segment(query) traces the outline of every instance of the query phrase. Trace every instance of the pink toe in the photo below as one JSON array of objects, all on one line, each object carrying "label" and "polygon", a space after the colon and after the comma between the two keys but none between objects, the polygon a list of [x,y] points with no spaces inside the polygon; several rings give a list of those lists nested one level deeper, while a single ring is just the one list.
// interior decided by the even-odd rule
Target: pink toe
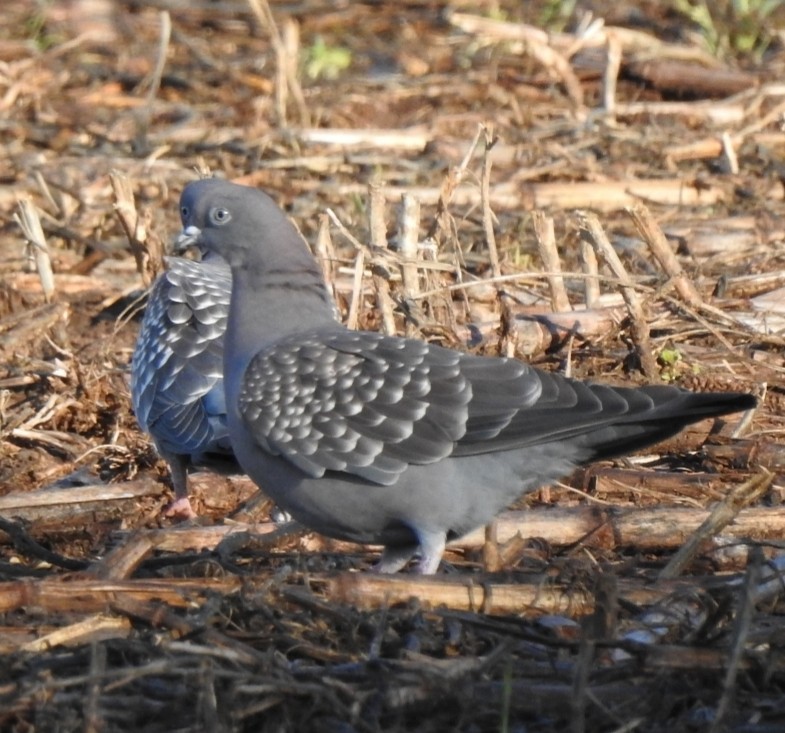
[{"label": "pink toe", "polygon": [[181,497],[172,502],[164,511],[164,516],[171,518],[182,520],[194,519],[198,516],[192,507],[188,497]]}]

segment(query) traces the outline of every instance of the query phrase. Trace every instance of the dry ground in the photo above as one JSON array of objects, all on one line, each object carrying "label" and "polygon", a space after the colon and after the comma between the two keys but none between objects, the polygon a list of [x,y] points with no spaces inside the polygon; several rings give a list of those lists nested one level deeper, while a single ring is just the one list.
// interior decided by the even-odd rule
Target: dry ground
[{"label": "dry ground", "polygon": [[[568,3],[463,2],[336,3],[317,0],[287,3],[217,2],[6,2],[0,10],[0,625],[0,731],[674,731],[777,731],[785,728],[785,628],[782,624],[783,430],[785,91],[781,9],[767,21],[770,45],[758,55],[706,52],[706,35],[665,3],[587,3],[563,19],[549,14]],[[445,571],[435,579],[368,575],[375,552],[273,527],[254,487],[240,477],[194,476],[198,523],[174,527],[160,512],[170,499],[164,470],[130,412],[126,377],[147,283],[160,264],[156,249],[178,230],[176,197],[198,167],[263,188],[278,199],[328,264],[341,313],[354,326],[392,330],[486,353],[513,353],[546,368],[623,383],[670,380],[691,388],[751,390],[763,398],[756,413],[698,427],[643,458],[600,466],[528,497],[486,534],[476,533],[448,553]],[[48,303],[19,223],[26,200],[38,211],[55,276]],[[742,24],[720,17],[718,28],[740,35]],[[134,199],[121,224],[124,183]],[[412,244],[417,272],[401,264]]]}]

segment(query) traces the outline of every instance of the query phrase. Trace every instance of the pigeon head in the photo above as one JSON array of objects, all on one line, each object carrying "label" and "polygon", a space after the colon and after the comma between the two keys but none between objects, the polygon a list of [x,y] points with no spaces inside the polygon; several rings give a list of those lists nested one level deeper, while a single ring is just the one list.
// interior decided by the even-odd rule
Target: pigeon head
[{"label": "pigeon head", "polygon": [[208,255],[218,255],[232,267],[247,267],[274,257],[278,242],[294,237],[297,246],[302,246],[298,232],[271,198],[257,189],[218,179],[204,179],[187,183],[180,199],[180,212],[183,229],[175,243],[175,249],[180,252],[191,247],[196,247]]}]

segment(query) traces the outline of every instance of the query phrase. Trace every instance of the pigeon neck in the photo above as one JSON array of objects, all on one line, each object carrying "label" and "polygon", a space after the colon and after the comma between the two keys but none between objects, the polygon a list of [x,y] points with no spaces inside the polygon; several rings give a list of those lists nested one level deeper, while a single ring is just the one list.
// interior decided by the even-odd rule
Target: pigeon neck
[{"label": "pigeon neck", "polygon": [[254,353],[266,344],[273,342],[292,334],[336,323],[334,305],[325,285],[321,271],[307,250],[308,258],[290,257],[284,262],[263,264],[256,262],[232,268],[232,293],[227,338],[238,358],[245,344],[251,347]]}]

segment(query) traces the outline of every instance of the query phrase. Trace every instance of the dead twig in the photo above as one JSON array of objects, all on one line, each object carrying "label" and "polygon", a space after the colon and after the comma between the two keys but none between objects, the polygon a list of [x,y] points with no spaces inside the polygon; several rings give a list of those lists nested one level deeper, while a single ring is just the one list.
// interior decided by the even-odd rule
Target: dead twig
[{"label": "dead twig", "polygon": [[[369,228],[371,245],[376,249],[383,251],[388,249],[385,214],[386,203],[383,186],[380,181],[376,180],[370,184]],[[394,304],[390,292],[390,283],[386,268],[371,266],[372,281],[376,294],[377,305],[381,316],[382,332],[388,335],[396,335],[396,328],[394,314]]]},{"label": "dead twig", "polygon": [[548,216],[541,211],[537,210],[532,213],[535,236],[539,252],[546,270],[551,274],[547,275],[547,280],[551,295],[551,306],[553,311],[559,313],[570,312],[572,309],[561,273],[561,263],[556,243],[553,218]]},{"label": "dead twig", "polygon": [[641,203],[627,209],[634,224],[655,258],[669,278],[679,295],[690,307],[699,308],[703,305],[703,300],[692,282],[686,275],[665,236],[648,208]]},{"label": "dead twig", "polygon": [[55,293],[55,284],[50,255],[38,212],[32,201],[28,198],[24,198],[18,201],[18,212],[14,214],[14,220],[20,226],[27,241],[29,257],[34,261],[40,280],[46,303],[51,303]]},{"label": "dead twig", "polygon": [[737,597],[737,607],[731,640],[730,650],[722,692],[710,730],[714,733],[725,729],[725,719],[736,693],[736,680],[740,669],[740,665],[751,630],[751,624],[755,613],[756,599],[756,592],[760,584],[762,575],[763,557],[759,548],[754,548],[751,554],[750,561]]},{"label": "dead twig", "polygon": [[418,334],[417,324],[414,320],[422,320],[417,318],[417,313],[419,309],[418,298],[421,290],[419,281],[420,247],[419,233],[420,229],[420,205],[418,200],[414,197],[406,195],[402,198],[401,206],[399,250],[402,260],[401,274],[402,278],[402,296],[408,316],[414,311],[416,318],[406,317],[406,335],[411,338]]},{"label": "dead twig", "polygon": [[276,55],[276,110],[279,123],[283,128],[287,128],[287,106],[289,94],[291,94],[295,105],[299,125],[306,128],[310,125],[308,108],[297,75],[298,50],[299,42],[294,40],[296,36],[296,27],[293,20],[287,19],[287,34],[289,43],[287,44],[279,29],[267,0],[248,0],[249,5],[260,24],[268,33]]},{"label": "dead twig", "polygon": [[168,10],[162,10],[159,14],[160,26],[158,47],[155,65],[150,78],[149,87],[144,105],[138,110],[135,116],[137,127],[135,144],[138,150],[146,151],[148,147],[147,139],[153,115],[153,105],[159,90],[167,58],[172,28],[171,19]]},{"label": "dead twig", "polygon": [[736,518],[741,510],[759,499],[771,486],[774,480],[774,474],[764,470],[746,482],[730,491],[726,499],[718,504],[706,519],[687,541],[673,556],[659,574],[659,578],[668,579],[677,577],[698,552],[701,545],[708,539],[716,535]]},{"label": "dead twig", "polygon": [[631,337],[643,374],[650,380],[657,379],[659,372],[651,345],[648,324],[644,313],[643,304],[634,287],[631,279],[607,237],[596,215],[585,212],[579,212],[578,217],[582,236],[587,238],[610,267],[615,276],[623,283],[620,288],[629,312]]},{"label": "dead twig", "polygon": [[115,170],[109,173],[115,200],[114,208],[126,235],[140,275],[145,286],[149,287],[163,268],[163,243],[150,226],[149,210],[140,215],[136,208],[131,181],[127,176],[119,171]]}]

